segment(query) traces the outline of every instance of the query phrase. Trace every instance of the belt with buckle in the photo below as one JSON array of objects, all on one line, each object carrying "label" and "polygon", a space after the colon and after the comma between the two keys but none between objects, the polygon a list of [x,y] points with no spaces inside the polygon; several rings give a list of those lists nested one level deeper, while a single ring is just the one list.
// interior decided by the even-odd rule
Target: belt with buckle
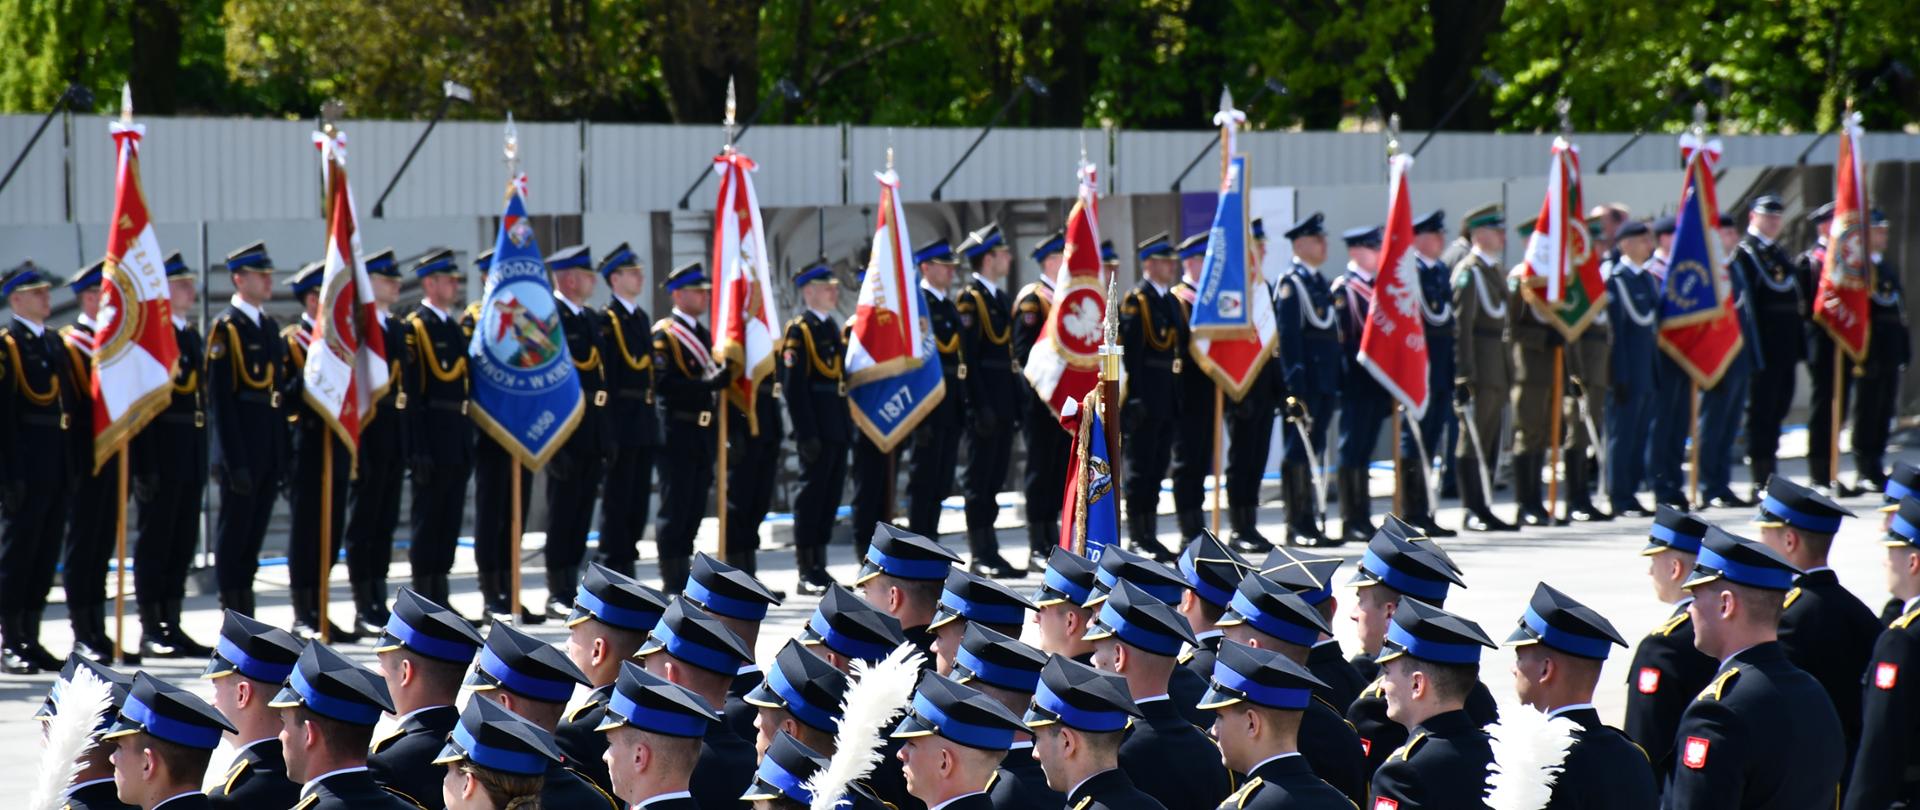
[{"label": "belt with buckle", "polygon": [[606,390],[599,390],[594,393],[592,404],[597,407],[604,407],[608,399]]},{"label": "belt with buckle", "polygon": [[429,402],[428,409],[452,412],[457,412],[463,414],[468,413],[468,400],[461,400],[457,402],[439,400]]},{"label": "belt with buckle", "polygon": [[707,427],[712,424],[713,412],[708,409],[696,412],[671,411],[670,416],[673,420],[682,422],[693,423],[701,427]]},{"label": "belt with buckle", "polygon": [[67,429],[69,422],[69,416],[64,413],[57,415],[49,414],[23,414],[19,419],[23,424],[53,427],[63,430]]}]

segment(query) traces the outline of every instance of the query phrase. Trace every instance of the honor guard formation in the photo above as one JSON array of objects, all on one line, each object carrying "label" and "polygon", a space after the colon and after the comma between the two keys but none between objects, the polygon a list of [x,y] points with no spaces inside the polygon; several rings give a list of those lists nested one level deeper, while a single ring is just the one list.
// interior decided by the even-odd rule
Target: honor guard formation
[{"label": "honor guard formation", "polygon": [[[884,201],[874,255],[858,257],[861,303],[844,323],[841,264],[823,255],[757,279],[721,253],[659,272],[628,244],[540,253],[515,193],[495,247],[474,257],[485,292],[469,294],[466,258],[446,247],[403,259],[390,250],[288,270],[256,241],[212,267],[235,291],[201,329],[192,318],[204,279],[176,253],[153,265],[174,359],[123,444],[113,378],[128,324],[115,260],[85,266],[64,280],[80,314],[69,327],[50,327],[59,276],[27,260],[0,275],[0,670],[58,675],[38,715],[49,748],[73,767],[43,774],[66,808],[795,810],[1231,810],[1920,808],[1920,692],[1920,532],[1920,468],[1887,457],[1910,342],[1899,273],[1885,255],[1889,217],[1844,199],[1811,212],[1817,242],[1791,253],[1783,198],[1757,193],[1733,217],[1699,208],[1690,189],[1678,215],[1639,220],[1617,204],[1520,226],[1528,259],[1507,267],[1509,222],[1500,203],[1333,228],[1324,214],[1103,245],[1082,211],[1028,245],[993,221],[970,231],[915,222],[912,245]],[[1667,617],[1639,638],[1547,581],[1484,625],[1448,601],[1474,581],[1441,543],[1619,517],[1652,518],[1642,556]],[[1842,586],[1828,559],[1862,494],[1879,493],[1891,601],[1877,612]],[[1264,266],[1270,229],[1290,248],[1271,280],[1251,272],[1231,305],[1271,330],[1244,378],[1224,367],[1220,266]],[[188,636],[181,616],[207,501],[213,582],[224,618],[210,645]],[[109,633],[118,499],[128,498],[138,644]],[[255,588],[283,498],[290,626],[261,622]],[[757,555],[779,491],[790,491],[794,594],[769,587]],[[1808,478],[1781,472],[1781,439],[1801,363],[1813,379]],[[529,431],[489,393],[496,377],[576,395]],[[481,615],[456,613],[452,577],[470,505]],[[1384,323],[1417,326],[1425,364],[1394,378],[1378,346]],[[1834,331],[1830,277],[1856,262],[1859,333]],[[543,529],[544,598],[522,604],[520,536]],[[39,639],[57,571],[74,642],[64,658]],[[1694,329],[1733,329],[1711,369],[1673,347]],[[1516,704],[1497,706],[1482,655],[1508,649]],[[1027,549],[1001,549],[1002,494],[1018,488]],[[207,662],[192,690],[137,668],[164,658]],[[1543,280],[1540,256],[1576,243],[1588,270]],[[352,621],[330,620],[329,565],[344,557]],[[1855,480],[1841,481],[1835,427],[1850,402]],[[851,538],[857,575],[837,582],[827,564],[837,533]],[[1269,469],[1285,516],[1271,537],[1258,524]],[[1625,688],[1623,727],[1605,724],[1594,696]],[[1376,506],[1373,469],[1392,453],[1392,507]],[[1683,277],[1727,295],[1690,312]],[[792,637],[775,637],[774,610],[807,618]],[[1601,679],[1613,654],[1630,657],[1625,685]],[[720,552],[698,550],[710,509]],[[524,526],[541,482],[544,526]],[[297,318],[268,314],[273,299],[296,302]],[[390,581],[400,539],[409,580]],[[1359,650],[1333,640],[1350,619]],[[1177,534],[1160,530],[1164,491]]]}]

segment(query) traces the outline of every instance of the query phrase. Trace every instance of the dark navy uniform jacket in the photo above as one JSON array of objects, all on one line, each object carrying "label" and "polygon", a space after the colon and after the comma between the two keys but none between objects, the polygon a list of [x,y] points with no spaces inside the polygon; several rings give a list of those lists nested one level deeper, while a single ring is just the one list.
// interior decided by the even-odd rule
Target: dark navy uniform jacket
[{"label": "dark navy uniform jacket", "polygon": [[290,781],[286,769],[281,741],[275,737],[255,742],[237,754],[221,785],[215,786],[208,794],[208,806],[218,809],[244,810],[248,808],[289,807],[298,802],[301,785]]},{"label": "dark navy uniform jacket", "polygon": [[924,299],[943,373],[945,394],[942,400],[922,423],[922,427],[930,426],[940,429],[957,429],[965,425],[969,392],[967,378],[971,373],[959,314],[951,297],[941,298],[923,288],[920,292]]},{"label": "dark navy uniform jacket", "polygon": [[1903,288],[1898,269],[1883,259],[1876,262],[1875,285],[1870,297],[1870,329],[1868,354],[1859,372],[1864,376],[1897,376],[1911,360],[1910,336],[1904,307]]},{"label": "dark navy uniform jacket", "polygon": [[1184,366],[1182,355],[1187,344],[1185,323],[1171,288],[1164,295],[1143,279],[1122,301],[1118,327],[1125,352],[1122,357],[1127,376],[1122,430],[1154,422],[1169,420],[1178,415],[1178,377]]},{"label": "dark navy uniform jacket", "polygon": [[1012,341],[1013,320],[1010,293],[991,289],[977,277],[970,277],[955,297],[954,305],[961,329],[965,357],[969,364],[968,405],[971,410],[989,412],[1000,432],[1011,430],[1022,414],[1019,407],[1022,381],[1014,369]]},{"label": "dark navy uniform jacket", "polygon": [[600,318],[604,374],[609,398],[605,413],[609,439],[624,449],[658,446],[661,441],[657,410],[654,405],[655,368],[652,361],[651,321],[646,310],[639,308],[629,310],[616,298],[609,303]]},{"label": "dark navy uniform jacket", "polygon": [[474,431],[467,413],[469,386],[466,352],[470,331],[450,314],[444,318],[422,303],[407,316],[405,345],[408,359],[400,381],[407,401],[405,409],[410,461],[457,467],[472,464]]},{"label": "dark navy uniform jacket", "polygon": [[[1167,810],[1166,806],[1136,787],[1127,774],[1128,768],[1123,764],[1118,768],[1110,769],[1091,776],[1075,788],[1067,797],[1066,810]],[[1199,807],[1197,796],[1195,802],[1182,804],[1177,807]]]},{"label": "dark navy uniform jacket", "polygon": [[1553,788],[1553,797],[1546,810],[1631,810],[1657,807],[1658,797],[1652,766],[1643,750],[1618,730],[1604,725],[1595,709],[1588,707],[1561,712],[1560,716],[1571,719],[1579,725],[1573,745],[1563,762],[1563,769]]},{"label": "dark navy uniform jacket", "polygon": [[258,324],[231,304],[209,326],[206,379],[203,384],[211,426],[210,461],[213,469],[223,471],[229,484],[243,476],[257,496],[269,493],[279,482],[287,450],[285,439],[287,406],[282,396],[289,375],[279,323],[262,311]]},{"label": "dark navy uniform jacket", "polygon": [[1792,664],[1821,683],[1838,715],[1847,744],[1847,763],[1859,738],[1861,723],[1862,677],[1883,627],[1876,614],[1843,586],[1832,569],[1814,569],[1795,579],[1796,587],[1787,593],[1779,627],[1779,644]]},{"label": "dark navy uniform jacket", "polygon": [[1804,315],[1811,303],[1812,291],[1793,259],[1777,242],[1765,243],[1753,233],[1743,236],[1730,257],[1729,274],[1740,276],[1748,294],[1753,318],[1767,326],[1757,337],[1759,353],[1767,365],[1789,365],[1800,361],[1804,348]]},{"label": "dark navy uniform jacket", "polygon": [[1726,661],[1715,678],[1686,709],[1675,735],[1675,749],[1663,806],[1669,810],[1803,810],[1835,806],[1839,794],[1845,750],[1841,724],[1821,686],[1813,677],[1793,666],[1779,642],[1765,642],[1736,653]]},{"label": "dark navy uniform jacket", "polygon": [[1138,704],[1143,716],[1133,723],[1119,750],[1119,764],[1139,789],[1168,807],[1214,807],[1231,792],[1230,777],[1213,742],[1187,719],[1170,698],[1144,701]]},{"label": "dark navy uniform jacket", "polygon": [[1242,787],[1219,806],[1219,810],[1350,810],[1356,805],[1320,778],[1303,757],[1295,755],[1285,755],[1262,762],[1255,767]]},{"label": "dark navy uniform jacket", "polygon": [[[1407,728],[1387,717],[1387,704],[1377,679],[1348,709],[1346,717],[1360,737],[1367,761],[1368,772],[1372,773],[1396,753],[1411,736]],[[1498,720],[1498,707],[1484,683],[1476,682],[1467,699],[1465,711],[1478,727],[1482,728]]]},{"label": "dark navy uniform jacket", "polygon": [[[133,810],[134,806],[125,804],[119,801],[114,780],[110,777],[89,783],[70,790],[62,810]],[[205,807],[206,803],[202,799],[198,806]]]},{"label": "dark navy uniform jacket", "polygon": [[1313,675],[1327,685],[1325,689],[1315,688],[1314,692],[1335,707],[1346,707],[1351,705],[1370,682],[1344,655],[1341,647],[1337,640],[1328,639],[1313,646],[1308,654],[1307,667]]},{"label": "dark navy uniform jacket", "polygon": [[1653,369],[1658,352],[1657,339],[1660,300],[1658,280],[1649,271],[1628,269],[1623,263],[1616,263],[1609,279],[1608,319],[1612,329],[1612,346],[1610,358],[1610,378],[1615,396],[1624,399],[1630,396],[1651,396],[1654,390]]},{"label": "dark navy uniform jacket", "polygon": [[784,336],[780,377],[792,432],[797,442],[815,438],[826,445],[845,445],[852,440],[852,427],[843,384],[843,365],[844,347],[841,329],[830,317],[822,319],[807,311],[789,321]]},{"label": "dark navy uniform jacket", "polygon": [[1623,731],[1647,752],[1649,758],[1655,765],[1659,784],[1663,784],[1680,717],[1690,702],[1714,677],[1719,663],[1694,647],[1694,630],[1686,603],[1682,602],[1664,623],[1638,642],[1629,669]]},{"label": "dark navy uniform jacket", "polygon": [[[356,770],[329,776],[314,785],[298,803],[293,806],[293,810],[407,810],[420,807],[417,803],[377,784],[367,770]],[[435,766],[443,779],[445,775],[444,766]]]},{"label": "dark navy uniform jacket", "polygon": [[[1337,319],[1333,307],[1333,296],[1327,279],[1318,272],[1296,261],[1281,279],[1275,293],[1278,309],[1279,348],[1286,392],[1297,397],[1338,395],[1343,358]],[[1315,419],[1324,419],[1331,415],[1314,414]]]},{"label": "dark navy uniform jacket", "polygon": [[1061,810],[1065,802],[1065,795],[1050,788],[1047,784],[1044,771],[1033,755],[1031,742],[1010,749],[987,788],[994,810]]},{"label": "dark navy uniform jacket", "polygon": [[1863,728],[1846,794],[1846,810],[1871,810],[1920,803],[1920,700],[1916,700],[1916,689],[1920,683],[1920,629],[1920,609],[1901,613],[1877,639],[1866,675],[1863,702]]},{"label": "dark navy uniform jacket", "polygon": [[1415,727],[1408,742],[1393,752],[1373,775],[1370,808],[1398,810],[1462,810],[1485,807],[1482,797],[1486,788],[1488,767],[1493,758],[1490,738],[1464,709],[1437,714]]},{"label": "dark navy uniform jacket", "polygon": [[607,768],[602,756],[608,747],[606,734],[595,730],[606,715],[606,707],[615,685],[610,683],[593,690],[584,702],[564,717],[554,732],[555,743],[565,757],[565,763],[591,782],[602,791],[610,792],[612,787]]},{"label": "dark navy uniform jacket", "polygon": [[426,807],[437,808],[442,806],[440,785],[445,775],[444,766],[432,765],[453,729],[458,723],[459,711],[453,706],[437,706],[418,710],[406,716],[389,735],[373,743],[368,759],[369,770],[378,784],[407,796]]}]

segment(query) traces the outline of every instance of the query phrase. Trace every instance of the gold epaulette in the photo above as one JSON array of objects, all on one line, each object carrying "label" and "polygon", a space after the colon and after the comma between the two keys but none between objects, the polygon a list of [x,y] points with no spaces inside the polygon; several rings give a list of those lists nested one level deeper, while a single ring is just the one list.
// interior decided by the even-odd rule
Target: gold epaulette
[{"label": "gold epaulette", "polygon": [[1419,745],[1423,743],[1427,736],[1427,732],[1421,732],[1416,734],[1396,752],[1400,760],[1405,761],[1409,759],[1411,755]]},{"label": "gold epaulette", "polygon": [[1669,636],[1676,630],[1687,623],[1690,619],[1690,614],[1687,612],[1681,612],[1671,618],[1659,628],[1656,630],[1655,635],[1662,636]]},{"label": "gold epaulette", "polygon": [[1070,810],[1085,810],[1093,802],[1093,798],[1090,794],[1074,804]]},{"label": "gold epaulette", "polygon": [[316,793],[308,795],[292,808],[292,810],[307,810],[316,804],[318,800],[318,795]]},{"label": "gold epaulette", "polygon": [[623,804],[605,791],[578,769],[569,766],[564,769],[578,777],[581,783],[586,785],[601,797],[607,801],[610,810],[621,810],[624,806]]},{"label": "gold epaulette", "polygon": [[1722,672],[1700,692],[1696,699],[1703,700],[1707,699],[1720,700],[1727,686],[1735,681],[1739,673],[1739,666],[1729,668]]},{"label": "gold epaulette", "polygon": [[384,785],[380,785],[381,788],[415,808],[419,808],[419,810],[426,810],[424,805],[420,802],[404,792],[390,786]]},{"label": "gold epaulette", "polygon": [[1798,585],[1789,591],[1786,595],[1783,602],[1783,609],[1791,607],[1794,603],[1802,595],[1802,589]]},{"label": "gold epaulette", "polygon": [[405,736],[405,732],[403,729],[396,727],[380,739],[374,742],[369,748],[370,753],[377,754],[381,753],[397,741]]},{"label": "gold epaulette", "polygon": [[1184,665],[1190,662],[1196,656],[1197,648],[1190,647],[1179,655],[1177,659],[1178,664]]},{"label": "gold epaulette", "polygon": [[1920,606],[1907,612],[1896,619],[1890,625],[1890,629],[1907,629],[1911,623],[1920,618]]},{"label": "gold epaulette", "polygon": [[1244,785],[1229,798],[1236,808],[1244,808],[1246,803],[1263,783],[1262,777],[1252,777]]},{"label": "gold epaulette", "polygon": [[235,790],[238,782],[242,776],[248,769],[251,763],[245,759],[238,759],[230,769],[225,779],[223,790],[226,795],[231,795]]},{"label": "gold epaulette", "polygon": [[566,721],[570,723],[577,722],[583,714],[599,705],[599,700],[592,700],[578,707],[566,717]]}]

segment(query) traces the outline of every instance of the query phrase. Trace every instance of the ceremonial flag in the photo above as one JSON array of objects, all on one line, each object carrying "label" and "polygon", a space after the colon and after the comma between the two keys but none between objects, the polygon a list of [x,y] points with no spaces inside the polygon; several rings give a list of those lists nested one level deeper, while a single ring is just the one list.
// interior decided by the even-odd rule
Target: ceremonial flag
[{"label": "ceremonial flag", "polygon": [[714,227],[712,267],[718,272],[713,313],[713,355],[741,368],[730,383],[726,396],[747,416],[752,434],[758,435],[755,390],[760,381],[773,371],[778,325],[777,299],[770,271],[760,209],[750,173],[758,167],[752,159],[730,149],[713,160],[721,180]]},{"label": "ceremonial flag", "polygon": [[172,378],[180,356],[171,319],[169,291],[161,252],[144,197],[139,168],[139,149],[145,127],[131,123],[131,92],[123,91],[123,119],[109,126],[117,150],[116,197],[104,265],[102,297],[94,337],[94,373],[91,380],[94,469],[98,469],[170,403]]},{"label": "ceremonial flag", "polygon": [[351,451],[356,453],[362,422],[376,401],[392,383],[379,313],[362,255],[355,208],[346,170],[346,137],[332,128],[313,136],[322,158],[328,214],[327,240],[319,310],[302,371],[304,398]]},{"label": "ceremonial flag", "polygon": [[1191,309],[1192,338],[1189,350],[1197,366],[1234,402],[1242,401],[1272,354],[1278,332],[1269,284],[1249,256],[1251,241],[1245,190],[1245,157],[1235,155],[1226,166],[1217,207]]},{"label": "ceremonial flag", "polygon": [[1667,276],[1662,288],[1659,345],[1703,390],[1714,387],[1744,344],[1731,292],[1731,283],[1717,233],[1718,209],[1712,165],[1718,154],[1718,142],[1703,144],[1691,136],[1682,139],[1686,170]]},{"label": "ceremonial flag", "polygon": [[527,466],[538,471],[549,460],[575,428],[583,413],[584,399],[559,318],[548,273],[523,203],[523,179],[518,175],[508,186],[505,205],[475,329],[468,348],[472,416],[478,426]]},{"label": "ceremonial flag", "polygon": [[1060,422],[1074,437],[1070,452],[1071,465],[1065,488],[1059,546],[1098,562],[1104,547],[1120,543],[1118,506],[1104,424],[1100,416],[1099,394],[1097,390],[1081,400],[1068,400],[1063,409]]},{"label": "ceremonial flag", "polygon": [[1097,175],[1095,166],[1083,163],[1077,172],[1079,184],[1077,201],[1069,213],[1063,260],[1056,274],[1053,304],[1022,373],[1057,417],[1068,402],[1077,402],[1099,383],[1098,352],[1103,342],[1107,292],[1102,282],[1102,263],[1099,245]]},{"label": "ceremonial flag", "polygon": [[907,225],[899,195],[899,179],[892,169],[875,174],[882,188],[871,255],[849,327],[850,333],[846,369],[851,416],[860,429],[882,452],[891,452],[945,396],[944,380],[920,285],[919,270],[912,260]]},{"label": "ceremonial flag", "polygon": [[1362,330],[1357,359],[1388,393],[1401,403],[1415,420],[1423,418],[1428,402],[1428,350],[1421,313],[1423,302],[1416,257],[1411,248],[1413,239],[1412,220],[1406,175],[1413,161],[1410,155],[1394,155],[1390,160],[1390,199],[1379,268],[1374,284],[1375,296]]},{"label": "ceremonial flag", "polygon": [[1870,338],[1869,297],[1875,283],[1875,272],[1867,239],[1869,206],[1863,171],[1864,161],[1859,154],[1861,130],[1859,113],[1848,113],[1840,132],[1833,215],[1828,226],[1828,245],[1813,308],[1813,318],[1822,325],[1840,348],[1857,363],[1865,360]]},{"label": "ceremonial flag", "polygon": [[1592,234],[1585,222],[1578,148],[1563,138],[1554,139],[1547,189],[1520,271],[1522,298],[1570,342],[1577,339],[1597,315],[1604,312],[1607,296],[1605,283],[1600,272],[1599,254],[1592,241]]}]

